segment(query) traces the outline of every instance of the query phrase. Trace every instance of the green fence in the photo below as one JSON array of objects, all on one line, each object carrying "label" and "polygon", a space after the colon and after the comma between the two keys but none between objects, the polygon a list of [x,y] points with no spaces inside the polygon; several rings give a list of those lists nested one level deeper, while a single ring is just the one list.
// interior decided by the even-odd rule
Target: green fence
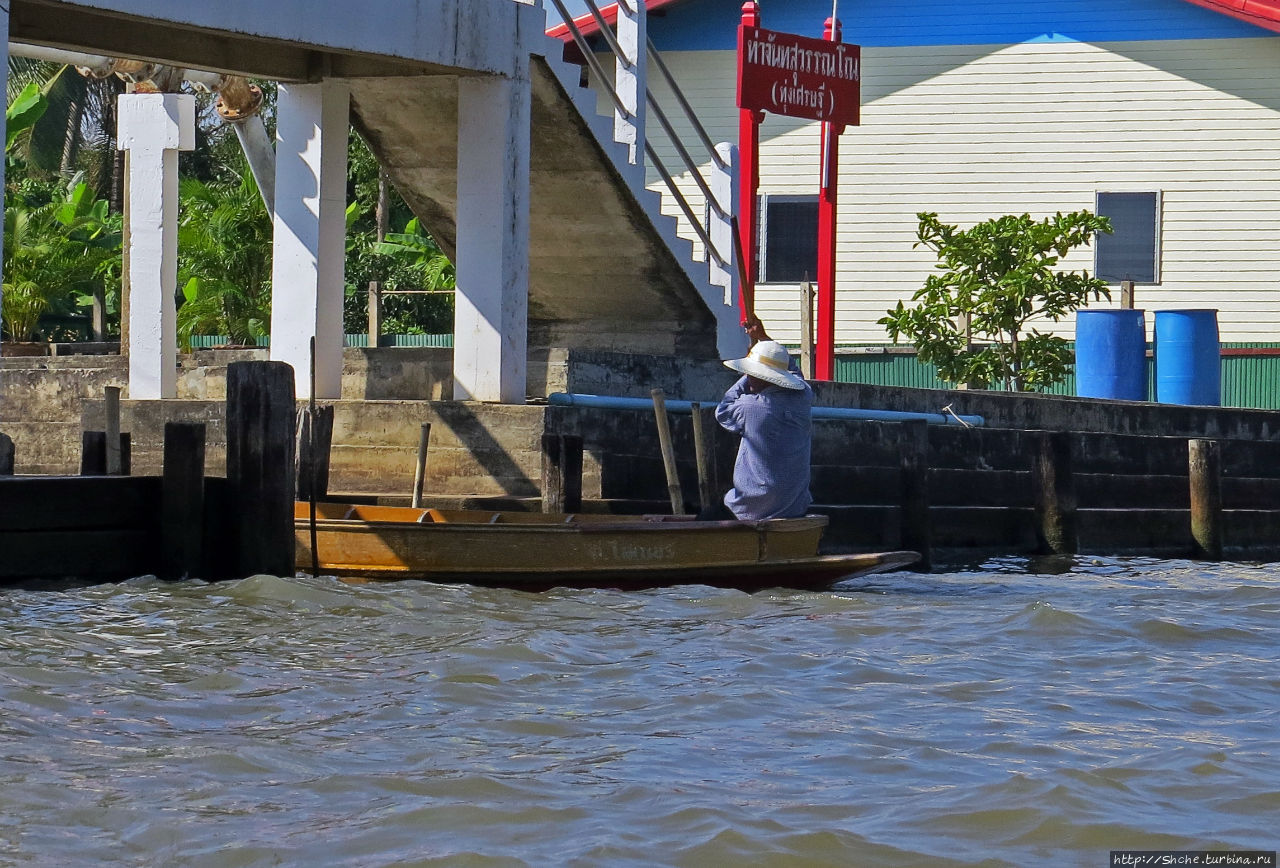
[{"label": "green fence", "polygon": [[[449,348],[453,346],[453,334],[400,334],[382,336],[379,343],[380,347],[436,347]],[[221,348],[227,345],[230,338],[224,335],[201,335],[191,337],[191,345],[193,349]],[[368,334],[344,334],[344,347],[368,347]],[[271,344],[269,336],[264,336],[258,339],[258,346],[267,347]]]}]

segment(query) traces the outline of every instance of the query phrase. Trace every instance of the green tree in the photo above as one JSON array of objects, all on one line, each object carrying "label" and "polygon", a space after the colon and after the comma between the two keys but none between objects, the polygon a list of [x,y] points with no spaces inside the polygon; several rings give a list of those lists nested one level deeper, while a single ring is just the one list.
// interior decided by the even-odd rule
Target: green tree
[{"label": "green tree", "polygon": [[115,146],[116,126],[116,99],[124,90],[124,83],[114,76],[103,78],[82,76],[74,67],[12,56],[9,65],[9,99],[12,104],[20,91],[33,83],[45,98],[47,107],[22,141],[19,152],[29,177],[34,179],[58,176],[68,178],[79,172],[97,198],[119,194],[122,159]]},{"label": "green tree", "polygon": [[87,184],[77,177],[60,200],[32,205],[15,196],[6,203],[4,219],[4,279],[2,303],[5,332],[14,340],[30,340],[36,337],[41,317],[51,313],[70,314],[80,305],[90,303],[95,294],[118,296],[120,279],[121,219],[109,213],[105,201],[94,197]]},{"label": "green tree", "polygon": [[[402,334],[447,333],[453,330],[453,266],[391,186],[384,202],[384,230],[380,237],[377,221],[380,181],[381,168],[362,138],[353,132],[349,148],[349,195],[344,323],[348,333],[363,333],[367,328],[369,283],[377,281],[385,292],[382,307],[384,332]],[[398,234],[385,231],[390,226],[405,227]]]},{"label": "green tree", "polygon": [[49,313],[72,314],[78,305],[97,294],[119,293],[120,217],[109,214],[106,202],[97,198],[80,174],[65,182],[43,182],[28,177],[23,145],[48,108],[48,101],[37,81],[28,82],[7,106],[4,262],[4,282],[0,302],[0,316],[5,334],[15,341],[36,338],[42,317]]},{"label": "green tree", "polygon": [[183,289],[176,319],[180,344],[189,349],[192,336],[200,334],[226,334],[234,344],[248,345],[256,342],[267,330],[270,319],[270,292],[273,223],[262,201],[255,180],[241,156],[238,172],[224,171],[221,178],[205,182],[190,177],[180,181],[179,284]]},{"label": "green tree", "polygon": [[1096,233],[1111,231],[1109,220],[1084,210],[1037,221],[1027,214],[990,219],[964,231],[940,221],[936,213],[919,213],[917,246],[925,245],[938,255],[937,274],[930,275],[913,297],[913,307],[900,303],[879,321],[896,344],[904,337],[916,346],[919,361],[936,365],[941,378],[950,382],[1017,391],[1042,390],[1064,380],[1072,365],[1068,341],[1027,327],[1029,321],[1040,319],[1058,321],[1093,299],[1110,298],[1106,283],[1082,271],[1057,271],[1060,259],[1079,246],[1088,245]]}]

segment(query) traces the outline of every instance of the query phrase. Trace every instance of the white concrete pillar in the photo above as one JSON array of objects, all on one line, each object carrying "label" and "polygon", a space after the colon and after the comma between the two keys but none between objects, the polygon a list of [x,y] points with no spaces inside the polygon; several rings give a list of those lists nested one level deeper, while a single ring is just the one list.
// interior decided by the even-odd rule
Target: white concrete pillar
[{"label": "white concrete pillar", "polygon": [[733,238],[732,218],[738,198],[737,189],[737,146],[728,142],[720,142],[715,149],[723,165],[711,164],[709,185],[718,206],[709,209],[708,233],[714,247],[722,261],[709,254],[710,282],[724,289],[724,304],[737,306],[738,283],[736,263],[736,251]]},{"label": "white concrete pillar", "polygon": [[615,64],[615,88],[622,104],[626,107],[630,117],[615,109],[614,139],[629,146],[629,163],[636,164],[643,160],[645,140],[645,122],[647,103],[646,61],[647,57],[647,14],[645,0],[619,0],[617,7],[616,35],[618,43],[625,56],[617,58]]},{"label": "white concrete pillar", "polygon": [[128,153],[128,185],[129,291],[128,318],[129,397],[134,400],[175,398],[177,357],[176,310],[178,207],[178,152],[195,148],[195,97],[182,94],[124,94],[118,98],[118,147]]},{"label": "white concrete pillar", "polygon": [[708,256],[711,283],[723,289],[722,304],[713,308],[717,323],[717,351],[721,358],[737,358],[745,355],[750,345],[741,325],[741,315],[738,296],[740,282],[737,269],[737,261],[732,219],[738,200],[738,147],[731,143],[723,142],[716,145],[716,152],[724,166],[712,163],[709,184],[720,210],[710,207],[708,232],[714,247],[724,261],[718,263],[714,256]]},{"label": "white concrete pillar", "polygon": [[526,397],[529,268],[530,135],[531,87],[526,53],[515,78],[481,77],[459,79],[459,99],[455,335],[454,358],[455,399],[523,404]]},{"label": "white concrete pillar", "polygon": [[272,289],[271,358],[294,366],[297,398],[310,397],[310,338],[315,337],[316,398],[334,399],[340,398],[342,365],[347,151],[349,128],[349,88],[341,82],[325,81],[314,84],[280,84],[278,94]]}]

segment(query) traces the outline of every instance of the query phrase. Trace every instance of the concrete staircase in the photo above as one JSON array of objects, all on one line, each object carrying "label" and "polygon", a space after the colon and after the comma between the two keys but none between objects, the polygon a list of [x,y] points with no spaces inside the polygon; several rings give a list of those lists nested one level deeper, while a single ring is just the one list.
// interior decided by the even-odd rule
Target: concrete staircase
[{"label": "concrete staircase", "polygon": [[[693,260],[692,243],[676,235],[676,220],[660,213],[660,195],[645,188],[645,166],[629,164],[626,147],[614,141],[612,119],[596,113],[597,93],[579,85],[581,67],[562,61],[563,42],[544,36],[531,62],[532,81],[529,348],[568,347],[710,359],[727,350],[717,339],[733,341],[739,333],[736,309],[723,303],[723,288],[710,284],[707,263]],[[458,120],[456,75],[352,79],[352,117],[409,205],[450,256],[456,241]]]}]

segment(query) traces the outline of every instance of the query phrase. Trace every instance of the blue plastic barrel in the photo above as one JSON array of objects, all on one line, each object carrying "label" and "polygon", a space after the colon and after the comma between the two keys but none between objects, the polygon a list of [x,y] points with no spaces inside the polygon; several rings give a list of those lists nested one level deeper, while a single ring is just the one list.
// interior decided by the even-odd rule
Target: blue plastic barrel
[{"label": "blue plastic barrel", "polygon": [[1156,400],[1163,403],[1217,406],[1221,403],[1220,347],[1216,309],[1211,309],[1155,311],[1154,320],[1154,341]]},{"label": "blue plastic barrel", "polygon": [[1147,384],[1145,355],[1146,343],[1144,311],[1129,309],[1108,309],[1104,310],[1078,310],[1076,316],[1076,395],[1086,397],[1138,401],[1146,400]]}]

